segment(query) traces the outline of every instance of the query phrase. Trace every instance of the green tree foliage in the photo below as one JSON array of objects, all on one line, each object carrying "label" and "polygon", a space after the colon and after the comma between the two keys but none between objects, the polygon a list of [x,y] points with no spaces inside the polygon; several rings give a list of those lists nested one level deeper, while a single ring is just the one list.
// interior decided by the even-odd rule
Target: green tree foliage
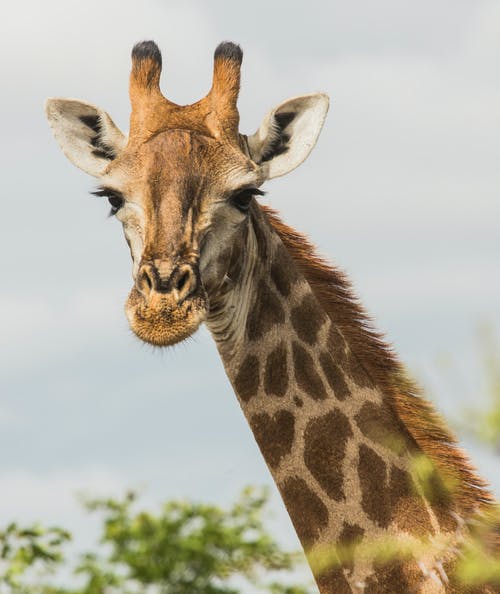
[{"label": "green tree foliage", "polygon": [[0,594],[133,594],[146,592],[150,594],[236,594],[249,585],[271,594],[308,594],[304,587],[265,582],[262,578],[276,572],[281,575],[289,573],[304,558],[300,555],[283,551],[263,527],[263,514],[267,500],[267,492],[245,489],[234,505],[228,511],[212,505],[178,501],[167,502],[157,513],[136,510],[136,495],[130,492],[122,499],[95,499],[85,502],[88,511],[102,513],[103,519],[100,552],[84,553],[74,571],[76,587],[57,587],[50,584],[48,572],[33,574],[36,569],[54,570],[62,563],[59,547],[70,536],[65,532],[56,530],[17,531],[29,541],[12,539],[12,527],[3,533],[0,543],[8,553],[4,556],[6,569],[0,580]]},{"label": "green tree foliage", "polygon": [[10,523],[5,529],[0,531],[0,594],[14,592],[18,594],[27,594],[32,591],[32,585],[39,575],[45,575],[59,565],[63,560],[62,547],[71,537],[67,531],[57,527],[53,527],[45,529],[38,525],[22,528],[15,523]]}]

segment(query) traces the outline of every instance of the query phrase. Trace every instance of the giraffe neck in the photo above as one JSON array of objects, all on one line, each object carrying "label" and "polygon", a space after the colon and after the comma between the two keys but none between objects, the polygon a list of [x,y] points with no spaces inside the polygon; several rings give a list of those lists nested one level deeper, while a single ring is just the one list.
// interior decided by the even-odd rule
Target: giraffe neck
[{"label": "giraffe neck", "polygon": [[[377,386],[361,364],[343,333],[328,314],[262,211],[254,209],[248,229],[241,237],[225,289],[212,299],[207,324],[215,339],[227,373],[308,557],[321,594],[350,592],[401,591],[405,584],[425,584],[408,592],[444,592],[441,576],[425,577],[425,565],[434,566],[435,558],[422,559],[394,567],[377,577],[375,561],[365,552],[357,556],[355,547],[387,537],[418,539],[431,537],[443,530],[456,530],[452,506],[442,500],[431,506],[415,480],[412,459],[418,447],[395,412],[388,395]],[[324,552],[341,550],[344,545],[349,549],[349,557],[329,569],[325,569]]]}]

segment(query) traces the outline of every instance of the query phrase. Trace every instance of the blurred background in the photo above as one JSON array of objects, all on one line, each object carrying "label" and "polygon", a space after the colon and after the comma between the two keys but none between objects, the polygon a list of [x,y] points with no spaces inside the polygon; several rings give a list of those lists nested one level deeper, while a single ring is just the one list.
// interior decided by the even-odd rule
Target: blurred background
[{"label": "blurred background", "polygon": [[455,423],[475,463],[500,494],[500,467],[495,450],[471,434],[489,423],[482,418],[471,433],[463,422],[465,411],[490,407],[500,323],[500,67],[500,3],[496,0],[349,1],[288,3],[257,0],[251,3],[153,0],[21,1],[3,6],[0,27],[2,210],[0,219],[1,287],[0,302],[0,524],[12,520],[63,525],[78,535],[74,547],[83,548],[95,541],[99,523],[82,510],[75,493],[118,496],[128,489],[140,490],[146,506],[171,498],[187,498],[228,505],[247,484],[270,486],[273,534],[289,549],[299,546],[206,329],[176,348],[159,351],[139,343],[128,329],[122,307],[131,284],[131,263],[118,221],[107,218],[108,202],[89,195],[96,182],[72,166],[55,143],[43,114],[43,101],[50,96],[76,97],[103,107],[126,133],[128,126],[128,80],[131,47],[139,40],[155,39],[163,53],[162,91],[176,103],[192,103],[210,88],[213,50],[222,39],[238,42],[244,51],[240,100],[241,132],[252,133],[270,108],[290,96],[316,91],[328,92],[333,103],[316,149],[299,169],[267,184],[264,202],[279,210],[287,222],[308,234],[324,255],[347,270],[365,306],[442,412]]}]

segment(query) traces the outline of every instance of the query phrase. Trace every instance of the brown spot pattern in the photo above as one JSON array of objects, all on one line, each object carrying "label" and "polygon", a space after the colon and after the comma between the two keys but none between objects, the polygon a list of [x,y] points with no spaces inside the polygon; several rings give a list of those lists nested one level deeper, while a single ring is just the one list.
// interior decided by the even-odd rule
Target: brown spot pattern
[{"label": "brown spot pattern", "polygon": [[265,413],[260,413],[251,417],[250,424],[254,433],[257,442],[267,463],[274,468],[278,466],[282,458],[288,454],[292,447],[294,439],[294,416],[289,411],[283,410],[271,416]]},{"label": "brown spot pattern", "polygon": [[355,420],[360,430],[369,440],[380,444],[399,454],[405,450],[406,444],[404,439],[399,432],[396,432],[398,426],[398,422],[394,414],[385,403],[379,404],[371,402],[365,402],[356,416]]},{"label": "brown spot pattern", "polygon": [[256,302],[251,308],[248,316],[246,328],[247,334],[249,340],[255,340],[259,339],[267,333],[272,327],[285,321],[285,315],[283,307],[278,298],[265,281],[261,280],[258,285]]},{"label": "brown spot pattern", "polygon": [[345,560],[342,565],[352,570],[354,566],[354,556],[357,545],[361,542],[365,532],[361,527],[355,524],[344,523],[341,534],[339,536],[338,543],[343,550],[345,556]]},{"label": "brown spot pattern", "polygon": [[448,532],[452,532],[456,530],[459,526],[456,517],[452,515],[453,507],[451,510],[449,505],[445,507],[446,506],[439,506],[433,505],[432,510],[442,531]]},{"label": "brown spot pattern", "polygon": [[339,567],[328,569],[315,578],[321,594],[352,594],[352,590],[343,573],[342,569]]},{"label": "brown spot pattern", "polygon": [[324,374],[331,388],[333,389],[335,397],[339,400],[344,400],[350,393],[349,389],[344,379],[342,371],[334,361],[330,353],[325,352],[320,355],[320,363]]},{"label": "brown spot pattern", "polygon": [[322,530],[328,524],[328,511],[325,505],[317,495],[310,489],[305,481],[298,477],[293,477],[285,480],[281,487],[281,491],[283,499],[293,523],[294,527],[303,546],[306,551],[313,545],[320,535]]},{"label": "brown spot pattern", "polygon": [[258,254],[260,261],[265,262],[268,257],[268,240],[265,233],[264,228],[260,215],[257,220],[252,218],[252,227],[255,235],[257,247]]},{"label": "brown spot pattern", "polygon": [[328,396],[324,385],[314,366],[314,362],[310,354],[298,342],[293,342],[293,356],[295,377],[298,385],[301,389],[314,399],[318,400],[324,399]]},{"label": "brown spot pattern", "polygon": [[302,407],[303,405],[303,401],[300,397],[296,396],[294,396],[293,400],[297,407]]},{"label": "brown spot pattern", "polygon": [[[419,591],[416,587],[422,582],[423,574],[413,562],[411,570],[409,565],[396,561],[383,563],[377,563],[374,568],[374,573],[366,581],[366,586],[364,590],[364,594],[386,594],[390,593],[399,594],[412,594]],[[409,580],[409,572],[411,576],[410,581]]]},{"label": "brown spot pattern", "polygon": [[438,467],[434,464],[434,470],[426,479],[424,485],[424,492],[429,502],[439,524],[442,530],[449,531],[454,531],[457,527],[457,519],[450,513],[453,509],[453,491],[460,478],[451,476],[445,479],[440,473]]},{"label": "brown spot pattern", "polygon": [[360,387],[371,387],[372,383],[367,373],[361,364],[357,356],[353,353],[349,352],[347,356],[347,360],[345,368],[348,374],[356,384]]},{"label": "brown spot pattern", "polygon": [[300,305],[293,308],[291,312],[291,321],[296,333],[301,340],[311,345],[317,340],[317,335],[320,329],[327,319],[324,313],[320,308],[319,304],[314,295],[308,294],[303,299]]},{"label": "brown spot pattern", "polygon": [[290,294],[293,280],[291,271],[293,270],[293,264],[290,258],[284,249],[278,249],[275,254],[270,273],[271,278],[278,292],[284,297],[288,297]]},{"label": "brown spot pattern", "polygon": [[243,232],[235,242],[232,247],[229,261],[227,267],[227,273],[231,280],[235,282],[239,281],[242,270],[241,265],[241,254],[246,244],[246,237],[248,232],[246,228]]},{"label": "brown spot pattern", "polygon": [[305,446],[304,453],[304,460],[307,467],[329,497],[337,501],[342,501],[345,497],[343,486],[343,479],[342,464],[344,459],[347,442],[352,435],[352,430],[347,416],[339,410],[335,410],[325,415],[312,419],[306,427],[304,435]]},{"label": "brown spot pattern", "polygon": [[236,392],[241,399],[246,402],[256,395],[259,385],[259,361],[257,357],[253,355],[248,355],[242,363],[234,380],[234,384]]},{"label": "brown spot pattern", "polygon": [[421,537],[434,533],[429,515],[421,497],[416,490],[411,475],[406,471],[394,466],[391,470],[389,486],[390,502],[392,513],[392,517],[398,528]]},{"label": "brown spot pattern", "polygon": [[358,472],[362,496],[362,509],[366,512],[370,519],[382,527],[386,527],[389,523],[391,510],[389,493],[386,488],[386,476],[387,472],[386,465],[379,455],[366,445],[362,444],[359,449]]},{"label": "brown spot pattern", "polygon": [[330,328],[329,335],[329,344],[332,350],[332,354],[335,361],[340,367],[344,367],[347,361],[346,346],[345,340],[337,328],[332,324]]},{"label": "brown spot pattern", "polygon": [[391,502],[394,504],[402,497],[408,496],[416,493],[411,475],[407,471],[394,466],[390,470],[390,483]]},{"label": "brown spot pattern", "polygon": [[267,394],[272,394],[281,397],[285,395],[288,385],[287,351],[287,347],[283,341],[268,355],[266,363],[264,378],[264,389]]},{"label": "brown spot pattern", "polygon": [[[422,449],[434,454],[445,474],[457,470],[462,480],[454,497],[459,498],[468,507],[487,505],[493,498],[482,481],[462,456],[449,431],[439,417],[433,413],[433,407],[428,405],[423,399],[415,398],[414,389],[401,375],[401,365],[382,337],[371,329],[371,323],[353,292],[351,287],[344,274],[336,268],[328,266],[316,253],[308,239],[283,223],[270,208],[262,207],[272,230],[277,233],[292,258],[297,268],[309,283],[325,310],[359,357],[364,367],[383,388],[388,382],[398,391],[393,394],[398,408],[398,414],[412,435],[419,435],[418,442]],[[478,491],[482,495],[478,504]]]}]

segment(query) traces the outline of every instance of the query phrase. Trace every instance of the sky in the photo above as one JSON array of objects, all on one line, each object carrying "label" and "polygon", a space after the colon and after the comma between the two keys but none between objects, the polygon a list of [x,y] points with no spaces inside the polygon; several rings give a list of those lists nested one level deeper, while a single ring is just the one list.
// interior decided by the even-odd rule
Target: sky
[{"label": "sky", "polygon": [[[43,101],[50,96],[74,97],[102,106],[126,133],[129,111],[127,90],[131,48],[137,41],[154,38],[163,52],[162,90],[173,101],[184,104],[199,100],[210,87],[213,49],[224,39],[240,43],[244,51],[240,100],[241,132],[253,133],[268,110],[288,97],[318,90],[331,96],[330,113],[317,145],[307,161],[288,176],[268,182],[264,202],[278,209],[288,223],[307,233],[325,255],[348,272],[368,311],[447,416],[484,401],[484,376],[477,353],[477,326],[486,321],[500,338],[500,167],[500,3],[496,0],[378,0],[237,3],[225,1],[95,0],[21,0],[4,7],[0,27],[2,210],[0,221],[1,278],[0,290],[0,526],[12,519],[60,524],[77,531],[79,547],[93,541],[97,525],[81,512],[75,494],[118,495],[128,488],[140,489],[148,506],[176,496],[229,504],[245,484],[273,485],[237,403],[208,332],[203,329],[185,343],[162,352],[139,343],[128,328],[122,307],[131,285],[131,263],[118,221],[107,218],[108,205],[89,195],[96,182],[72,166],[55,143],[43,114]],[[273,489],[271,526],[288,547],[298,546],[284,509]],[[500,493],[498,459],[467,441],[474,460]],[[453,363],[453,378],[444,377],[437,362],[445,357]]]}]

